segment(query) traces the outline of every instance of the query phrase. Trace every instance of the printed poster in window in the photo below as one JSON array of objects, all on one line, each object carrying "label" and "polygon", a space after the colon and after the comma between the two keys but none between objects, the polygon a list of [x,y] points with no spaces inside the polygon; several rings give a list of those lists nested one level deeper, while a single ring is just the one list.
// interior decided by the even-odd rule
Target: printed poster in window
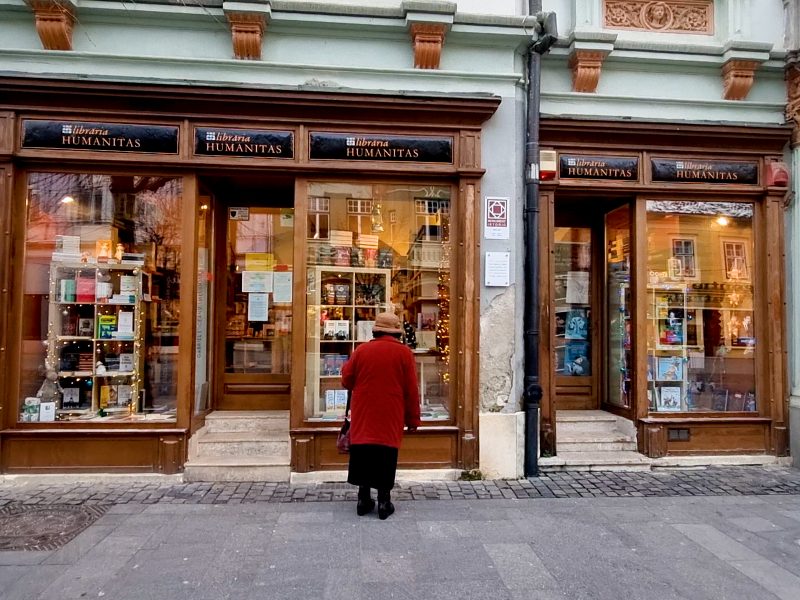
[{"label": "printed poster in window", "polygon": [[659,411],[672,412],[681,410],[681,386],[662,386],[659,390],[657,407]]},{"label": "printed poster in window", "polygon": [[585,271],[570,271],[567,273],[566,294],[566,302],[570,304],[589,304],[589,272]]},{"label": "printed poster in window", "polygon": [[273,271],[248,271],[242,272],[242,292],[251,293],[267,293],[273,291]]},{"label": "printed poster in window", "polygon": [[564,339],[571,340],[588,340],[589,319],[587,309],[571,309],[566,313],[565,332]]},{"label": "printed poster in window", "polygon": [[268,321],[268,293],[248,293],[248,321],[253,322],[264,322]]},{"label": "printed poster in window", "polygon": [[591,375],[591,369],[589,355],[589,346],[588,342],[582,341],[571,341],[566,344],[564,359],[564,370],[565,374],[575,376],[586,376]]}]

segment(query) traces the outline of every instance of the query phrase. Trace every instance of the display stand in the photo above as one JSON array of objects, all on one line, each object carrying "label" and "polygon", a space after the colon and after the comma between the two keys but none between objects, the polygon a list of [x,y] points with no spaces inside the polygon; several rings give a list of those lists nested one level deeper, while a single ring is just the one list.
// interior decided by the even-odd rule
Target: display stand
[{"label": "display stand", "polygon": [[56,405],[53,417],[60,420],[92,419],[132,414],[139,411],[143,363],[142,357],[143,281],[142,266],[138,264],[53,261],[50,268],[50,279],[46,371],[45,377],[56,379],[57,391],[52,395]]}]

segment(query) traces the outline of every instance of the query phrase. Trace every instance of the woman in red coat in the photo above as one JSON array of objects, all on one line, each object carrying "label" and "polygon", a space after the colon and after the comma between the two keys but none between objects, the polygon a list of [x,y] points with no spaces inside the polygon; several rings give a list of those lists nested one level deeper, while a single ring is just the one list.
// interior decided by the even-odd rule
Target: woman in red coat
[{"label": "woman in red coat", "polygon": [[389,491],[394,487],[399,445],[402,439],[404,425],[412,432],[420,425],[419,391],[413,354],[399,339],[403,332],[399,318],[391,313],[381,313],[376,316],[373,332],[374,339],[357,347],[342,369],[342,385],[351,392],[351,406],[350,453],[348,483],[359,486],[357,512],[359,517],[372,511],[375,503],[371,496],[371,488],[378,489],[378,513],[380,519],[385,519],[394,512]]}]

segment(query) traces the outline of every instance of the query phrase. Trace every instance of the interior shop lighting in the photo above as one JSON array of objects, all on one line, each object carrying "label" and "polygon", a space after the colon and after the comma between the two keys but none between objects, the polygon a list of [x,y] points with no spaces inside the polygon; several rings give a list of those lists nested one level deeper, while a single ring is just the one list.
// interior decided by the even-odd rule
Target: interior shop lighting
[{"label": "interior shop lighting", "polygon": [[729,218],[725,216],[720,216],[716,218],[716,223],[721,226],[724,227],[728,225],[729,223]]},{"label": "interior shop lighting", "polygon": [[71,204],[75,202],[75,198],[69,195],[66,195],[59,201],[63,204]]}]

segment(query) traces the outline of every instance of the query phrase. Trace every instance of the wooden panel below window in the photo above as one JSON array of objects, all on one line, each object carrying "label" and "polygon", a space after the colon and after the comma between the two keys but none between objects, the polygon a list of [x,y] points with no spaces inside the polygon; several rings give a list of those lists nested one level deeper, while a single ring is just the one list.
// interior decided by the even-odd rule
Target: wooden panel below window
[{"label": "wooden panel below window", "polygon": [[[663,456],[665,446],[666,455],[718,454],[760,454],[769,452],[769,422],[727,422],[721,419],[702,423],[674,421],[664,423],[659,419],[648,419],[639,430],[639,435],[646,435],[642,450],[653,458]],[[685,437],[688,430],[688,439],[680,439]],[[670,430],[676,430],[671,437]]]},{"label": "wooden panel below window", "polygon": [[2,436],[2,471],[8,473],[135,472],[146,472],[175,473],[181,469],[185,460],[185,433],[159,432],[129,435],[109,432],[78,432],[67,431],[38,433],[24,432],[4,432]]},{"label": "wooden panel below window", "polygon": [[[398,468],[455,468],[457,461],[457,443],[458,429],[426,432],[421,430],[414,434],[405,436],[399,453]],[[339,470],[347,468],[348,456],[339,453],[336,446],[337,431],[326,430],[312,433],[293,434],[293,451],[292,464],[293,470],[300,472],[320,470]],[[310,452],[307,445],[311,445]],[[307,459],[310,453],[311,460]]]}]

